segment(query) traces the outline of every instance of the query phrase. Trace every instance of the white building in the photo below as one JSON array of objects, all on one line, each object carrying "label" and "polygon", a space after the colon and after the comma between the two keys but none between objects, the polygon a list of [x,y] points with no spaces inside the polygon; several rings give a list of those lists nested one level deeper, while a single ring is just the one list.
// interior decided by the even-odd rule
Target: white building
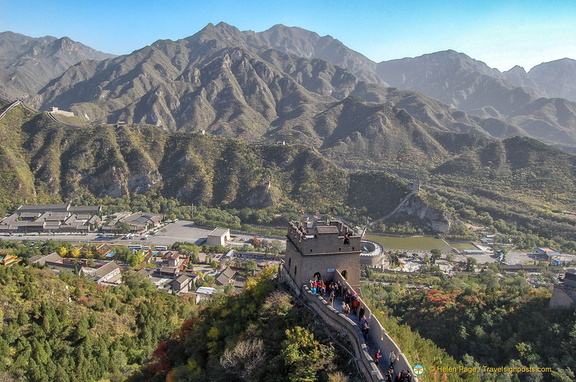
[{"label": "white building", "polygon": [[227,241],[230,241],[230,230],[226,228],[216,228],[213,230],[208,234],[206,244],[211,245],[222,245],[222,246],[226,245]]}]

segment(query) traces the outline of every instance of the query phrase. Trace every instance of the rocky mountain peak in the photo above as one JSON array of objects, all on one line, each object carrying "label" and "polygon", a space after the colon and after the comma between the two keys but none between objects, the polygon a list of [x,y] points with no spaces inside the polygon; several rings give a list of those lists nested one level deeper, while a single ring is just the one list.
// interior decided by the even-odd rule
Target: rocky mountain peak
[{"label": "rocky mountain peak", "polygon": [[527,73],[523,67],[518,65],[515,65],[514,67],[503,73],[508,73],[518,75],[526,75]]},{"label": "rocky mountain peak", "polygon": [[0,33],[0,94],[9,99],[21,98],[34,95],[50,81],[59,76],[67,69],[83,60],[102,60],[115,56],[97,51],[67,37],[58,39],[51,36],[34,38],[11,32]]},{"label": "rocky mountain peak", "polygon": [[576,60],[567,58],[557,60],[540,64],[534,67],[528,72],[528,76],[543,89],[548,97],[556,97],[565,98],[573,102],[576,102],[576,73]]}]

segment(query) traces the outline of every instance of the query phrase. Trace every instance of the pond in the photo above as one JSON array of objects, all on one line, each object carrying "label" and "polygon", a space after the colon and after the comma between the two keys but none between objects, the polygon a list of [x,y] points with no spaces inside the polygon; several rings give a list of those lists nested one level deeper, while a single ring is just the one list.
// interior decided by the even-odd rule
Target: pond
[{"label": "pond", "polygon": [[466,250],[476,250],[479,248],[477,247],[471,243],[453,243],[450,245],[456,249],[461,252],[465,251]]},{"label": "pond", "polygon": [[453,250],[448,244],[441,239],[430,237],[415,236],[413,237],[397,237],[369,234],[364,237],[365,239],[377,242],[383,245],[385,251],[391,250],[410,251],[429,251],[433,249],[438,249],[444,252],[449,252]]}]

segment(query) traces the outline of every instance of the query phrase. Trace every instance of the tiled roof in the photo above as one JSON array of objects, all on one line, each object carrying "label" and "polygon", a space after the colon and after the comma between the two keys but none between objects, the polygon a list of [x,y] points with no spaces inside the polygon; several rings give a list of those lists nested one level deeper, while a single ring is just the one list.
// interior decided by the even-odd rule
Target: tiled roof
[{"label": "tiled roof", "polygon": [[102,277],[113,271],[119,267],[117,263],[113,261],[110,262],[97,269],[94,273],[95,277],[96,276]]}]

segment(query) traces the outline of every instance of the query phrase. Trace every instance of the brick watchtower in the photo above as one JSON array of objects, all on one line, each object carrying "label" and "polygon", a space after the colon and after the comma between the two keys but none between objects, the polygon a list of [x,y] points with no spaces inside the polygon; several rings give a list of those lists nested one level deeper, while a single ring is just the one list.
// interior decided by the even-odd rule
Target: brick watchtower
[{"label": "brick watchtower", "polygon": [[291,222],[287,237],[287,242],[284,269],[299,288],[319,273],[322,279],[330,280],[334,275],[335,270],[338,270],[355,290],[359,290],[360,282],[360,266],[361,236],[357,234],[342,222],[336,220],[323,222]]}]

